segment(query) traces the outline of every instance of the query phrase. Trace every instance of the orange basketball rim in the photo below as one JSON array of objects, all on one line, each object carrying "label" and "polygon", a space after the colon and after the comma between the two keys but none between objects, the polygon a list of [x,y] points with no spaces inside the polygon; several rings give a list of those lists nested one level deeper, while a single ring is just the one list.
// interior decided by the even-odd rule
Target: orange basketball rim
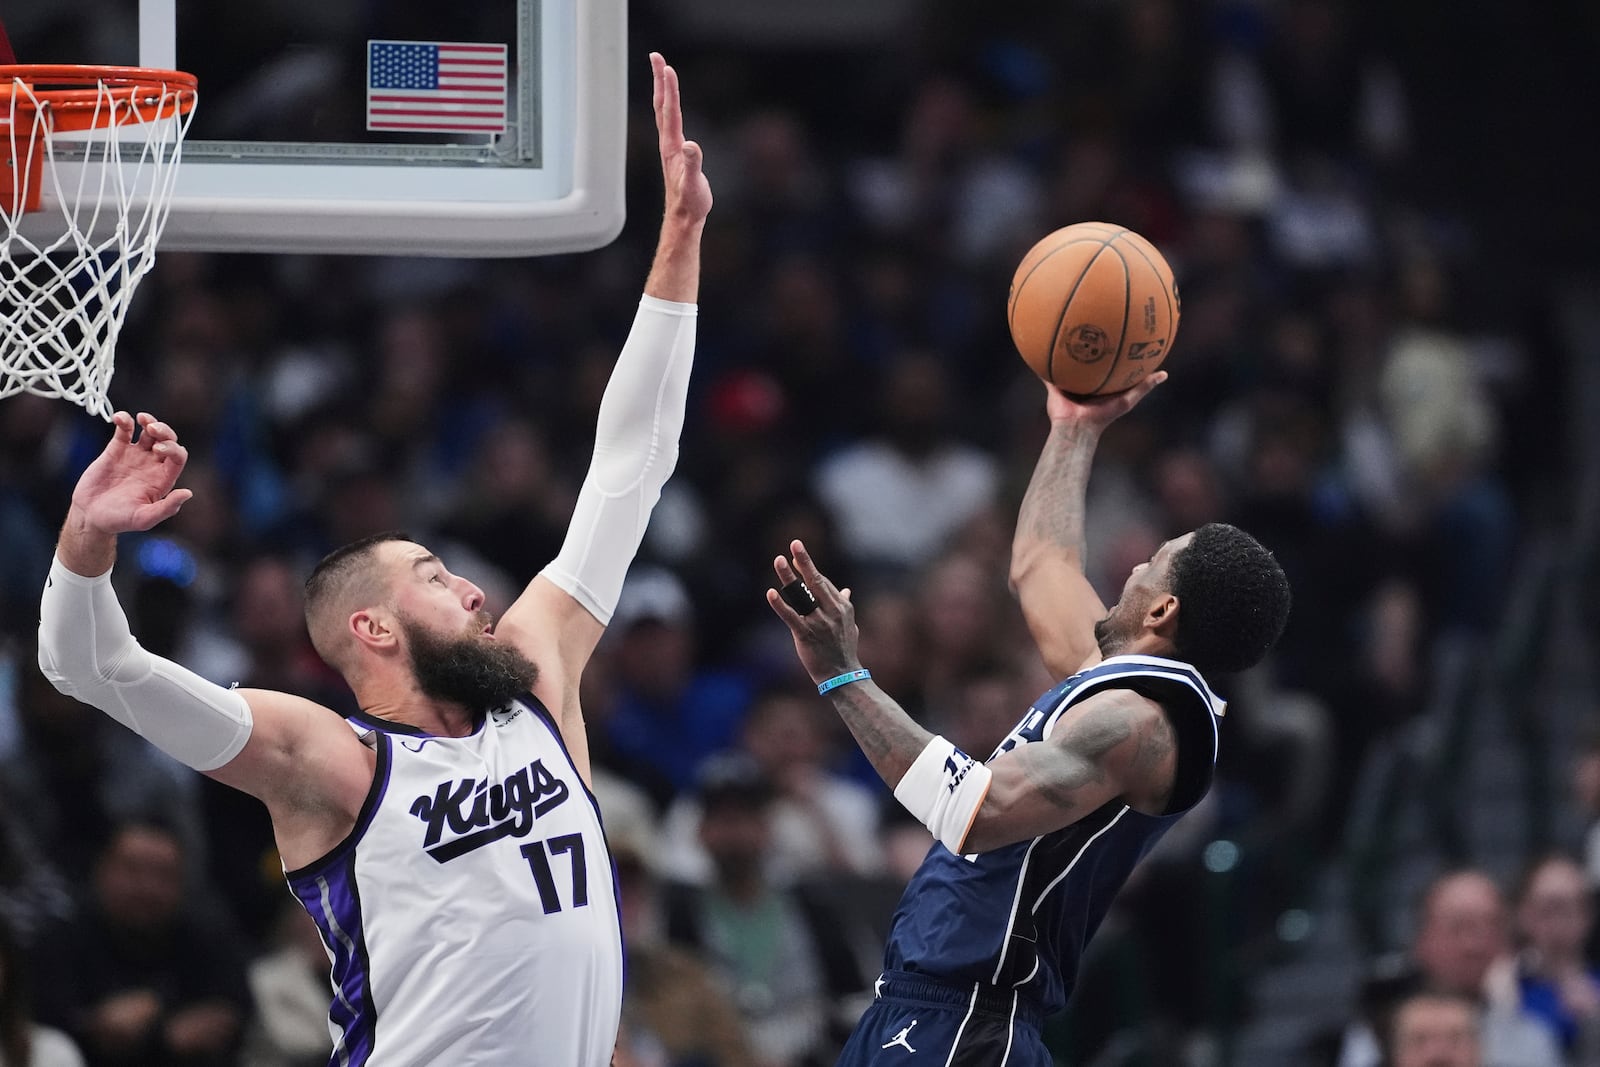
[{"label": "orange basketball rim", "polygon": [[180,71],[118,66],[13,64],[0,66],[0,150],[7,155],[0,170],[0,209],[8,208],[17,213],[36,211],[40,203],[43,138],[52,134],[126,126],[188,115],[197,100],[197,77]]}]

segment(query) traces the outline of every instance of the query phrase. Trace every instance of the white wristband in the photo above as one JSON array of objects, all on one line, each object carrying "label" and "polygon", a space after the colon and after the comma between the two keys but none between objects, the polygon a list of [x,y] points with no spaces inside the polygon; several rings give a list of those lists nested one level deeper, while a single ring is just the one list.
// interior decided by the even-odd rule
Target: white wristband
[{"label": "white wristband", "polygon": [[975,760],[941,736],[934,736],[894,788],[894,797],[924,824],[950,851],[959,855],[974,820],[989,790],[993,772],[983,763]]}]

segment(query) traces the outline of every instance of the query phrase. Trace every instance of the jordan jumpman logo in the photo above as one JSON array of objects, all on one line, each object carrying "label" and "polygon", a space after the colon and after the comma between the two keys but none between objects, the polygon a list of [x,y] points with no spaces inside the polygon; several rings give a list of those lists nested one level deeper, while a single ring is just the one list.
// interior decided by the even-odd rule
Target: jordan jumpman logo
[{"label": "jordan jumpman logo", "polygon": [[913,1020],[908,1026],[904,1028],[889,1042],[882,1045],[882,1050],[897,1046],[904,1047],[909,1053],[915,1053],[915,1049],[909,1044],[908,1035],[917,1024],[917,1020]]}]

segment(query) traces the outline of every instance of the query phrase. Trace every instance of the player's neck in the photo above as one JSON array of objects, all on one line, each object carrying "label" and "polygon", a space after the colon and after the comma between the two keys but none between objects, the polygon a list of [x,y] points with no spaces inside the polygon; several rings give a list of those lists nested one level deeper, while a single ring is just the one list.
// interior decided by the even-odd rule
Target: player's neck
[{"label": "player's neck", "polygon": [[1171,641],[1161,635],[1148,631],[1142,631],[1129,639],[1102,650],[1104,659],[1119,655],[1133,655],[1157,657],[1171,659],[1176,658],[1176,651]]},{"label": "player's neck", "polygon": [[463,737],[475,732],[479,718],[460,704],[436,699],[423,693],[413,683],[408,685],[387,685],[372,684],[361,687],[356,693],[359,704],[366,714],[389,721],[404,724],[437,736]]}]

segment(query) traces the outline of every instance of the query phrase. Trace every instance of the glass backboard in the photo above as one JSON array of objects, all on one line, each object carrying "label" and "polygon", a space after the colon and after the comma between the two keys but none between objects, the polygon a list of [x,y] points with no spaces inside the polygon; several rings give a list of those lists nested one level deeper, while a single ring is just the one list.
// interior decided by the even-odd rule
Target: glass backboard
[{"label": "glass backboard", "polygon": [[[3,16],[20,62],[116,64],[185,70],[199,76],[200,100],[185,147],[162,249],[502,256],[581,251],[608,243],[622,227],[625,123],[626,0],[480,0],[458,4],[393,0],[375,4],[296,0],[244,5],[207,0],[7,0]],[[76,167],[68,151],[58,166]]]}]

